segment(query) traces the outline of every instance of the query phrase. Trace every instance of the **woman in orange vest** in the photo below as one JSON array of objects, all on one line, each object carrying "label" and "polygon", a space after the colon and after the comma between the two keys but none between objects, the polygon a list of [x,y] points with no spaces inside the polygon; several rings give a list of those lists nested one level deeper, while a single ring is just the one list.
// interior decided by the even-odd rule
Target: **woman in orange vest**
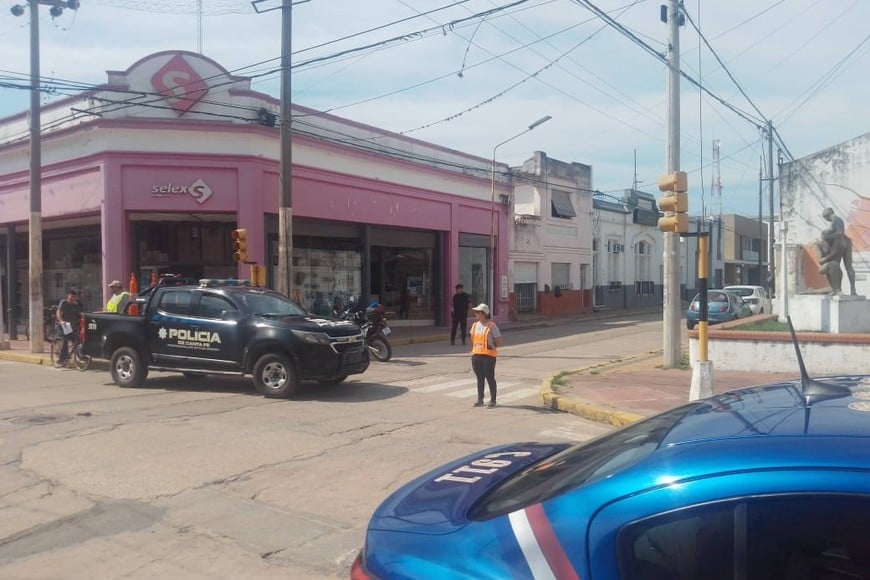
[{"label": "woman in orange vest", "polygon": [[496,408],[497,385],[495,377],[495,369],[498,353],[497,349],[502,343],[499,327],[491,319],[490,310],[487,304],[482,303],[472,309],[475,315],[475,322],[471,325],[470,334],[472,342],[472,368],[476,374],[478,398],[474,404],[476,408],[484,405],[484,379],[488,383],[490,394],[489,408]]}]

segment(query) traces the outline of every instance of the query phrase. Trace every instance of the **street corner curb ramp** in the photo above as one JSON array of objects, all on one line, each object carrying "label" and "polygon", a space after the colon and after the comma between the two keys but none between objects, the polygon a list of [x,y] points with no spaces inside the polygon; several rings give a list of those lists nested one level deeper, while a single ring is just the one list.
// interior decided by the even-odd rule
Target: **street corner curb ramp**
[{"label": "street corner curb ramp", "polygon": [[643,353],[593,365],[572,371],[562,372],[546,379],[542,382],[541,393],[544,406],[551,409],[572,414],[586,419],[619,427],[625,426],[641,420],[644,416],[619,410],[609,406],[600,406],[561,395],[554,390],[553,384],[564,377],[594,371],[603,374],[611,374],[627,368],[633,368],[646,363],[656,357],[658,353]]}]

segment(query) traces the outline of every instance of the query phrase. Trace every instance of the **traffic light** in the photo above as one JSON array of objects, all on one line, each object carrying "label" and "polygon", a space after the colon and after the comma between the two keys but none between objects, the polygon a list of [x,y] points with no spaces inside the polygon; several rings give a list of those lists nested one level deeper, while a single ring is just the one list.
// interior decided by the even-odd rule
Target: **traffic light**
[{"label": "traffic light", "polygon": [[662,232],[684,233],[688,231],[688,214],[687,174],[681,171],[677,171],[661,177],[658,182],[659,189],[667,194],[658,200],[659,209],[667,215],[658,219],[658,227]]},{"label": "traffic light", "polygon": [[244,263],[248,262],[248,243],[246,229],[241,227],[240,229],[236,229],[231,232],[232,246],[233,252],[233,257],[237,262]]},{"label": "traffic light", "polygon": [[252,284],[256,287],[266,287],[266,266],[256,264],[251,266],[251,278]]}]

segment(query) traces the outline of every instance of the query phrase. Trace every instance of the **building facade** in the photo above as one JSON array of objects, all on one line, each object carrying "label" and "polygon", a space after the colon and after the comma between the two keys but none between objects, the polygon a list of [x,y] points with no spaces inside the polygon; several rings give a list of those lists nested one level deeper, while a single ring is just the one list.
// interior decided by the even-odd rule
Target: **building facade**
[{"label": "building facade", "polygon": [[591,166],[574,162],[569,163],[550,158],[543,152],[537,151],[522,166],[511,169],[514,177],[513,219],[508,228],[512,242],[509,260],[509,276],[515,299],[516,312],[540,312],[546,314],[580,313],[592,310],[592,260],[591,234],[592,200],[592,173]]},{"label": "building facade", "polygon": [[[279,101],[250,89],[250,78],[232,76],[223,66],[199,54],[172,50],[145,57],[124,71],[109,71],[107,84],[42,107],[42,158],[43,298],[46,304],[57,303],[70,288],[78,290],[87,309],[99,310],[108,298],[108,280],[136,278],[140,288],[148,285],[152,274],[174,273],[194,277],[249,277],[248,267],[232,260],[230,231],[247,228],[250,260],[266,266],[271,287],[278,255],[279,147]],[[325,314],[354,296],[383,302],[395,324],[441,325],[447,319],[451,287],[462,280],[476,302],[490,301],[497,320],[508,316],[508,207],[490,204],[491,192],[508,196],[510,181],[501,175],[491,183],[490,161],[294,105],[292,128],[293,297],[312,312]],[[21,325],[28,312],[29,141],[27,112],[0,120],[0,248],[4,299]]]},{"label": "building facade", "polygon": [[655,198],[647,193],[632,189],[625,191],[621,198],[600,194],[595,196],[592,233],[593,256],[594,296],[595,308],[623,309],[661,306],[663,298],[663,235],[658,229],[658,219],[660,215]]}]

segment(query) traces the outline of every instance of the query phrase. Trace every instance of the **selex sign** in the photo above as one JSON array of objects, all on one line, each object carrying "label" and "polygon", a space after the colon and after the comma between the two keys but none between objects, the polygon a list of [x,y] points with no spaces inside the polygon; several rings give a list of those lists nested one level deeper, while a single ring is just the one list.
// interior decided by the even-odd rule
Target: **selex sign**
[{"label": "selex sign", "polygon": [[152,197],[168,197],[178,195],[190,195],[197,203],[202,204],[206,202],[213,194],[213,192],[209,185],[201,179],[197,179],[195,182],[189,185],[180,185],[170,182],[159,185],[152,185],[151,192]]}]

